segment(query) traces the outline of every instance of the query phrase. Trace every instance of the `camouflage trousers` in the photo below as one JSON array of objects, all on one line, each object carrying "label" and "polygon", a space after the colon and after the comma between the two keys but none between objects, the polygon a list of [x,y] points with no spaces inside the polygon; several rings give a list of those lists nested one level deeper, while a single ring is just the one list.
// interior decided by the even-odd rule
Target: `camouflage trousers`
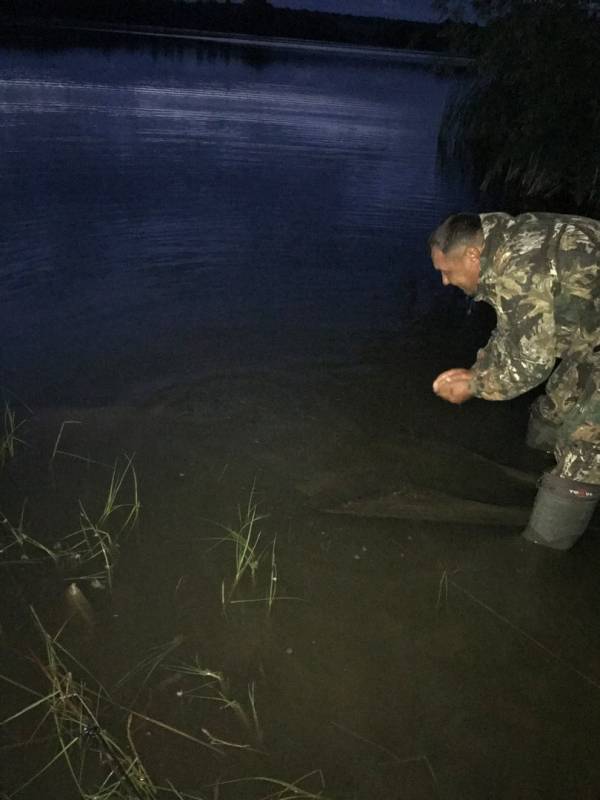
[{"label": "camouflage trousers", "polygon": [[565,357],[551,375],[546,384],[545,394],[536,400],[531,411],[546,421],[559,426],[556,446],[554,452],[557,464],[552,472],[564,478],[600,485],[600,351],[581,357]]}]

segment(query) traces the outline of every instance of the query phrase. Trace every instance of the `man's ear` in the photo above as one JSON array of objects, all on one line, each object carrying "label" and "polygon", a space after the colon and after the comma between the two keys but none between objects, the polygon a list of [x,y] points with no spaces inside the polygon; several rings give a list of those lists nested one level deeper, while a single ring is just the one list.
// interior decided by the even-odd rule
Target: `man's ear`
[{"label": "man's ear", "polygon": [[482,249],[474,245],[467,247],[466,253],[469,259],[473,263],[479,263],[481,255]]}]

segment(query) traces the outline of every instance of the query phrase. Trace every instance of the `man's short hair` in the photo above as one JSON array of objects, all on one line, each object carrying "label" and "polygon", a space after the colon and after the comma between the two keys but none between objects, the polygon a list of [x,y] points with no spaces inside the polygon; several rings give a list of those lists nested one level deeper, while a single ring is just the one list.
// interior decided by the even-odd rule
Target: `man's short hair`
[{"label": "man's short hair", "polygon": [[479,215],[470,213],[458,213],[450,216],[432,233],[429,239],[429,248],[437,247],[446,254],[456,247],[480,243],[483,230]]}]

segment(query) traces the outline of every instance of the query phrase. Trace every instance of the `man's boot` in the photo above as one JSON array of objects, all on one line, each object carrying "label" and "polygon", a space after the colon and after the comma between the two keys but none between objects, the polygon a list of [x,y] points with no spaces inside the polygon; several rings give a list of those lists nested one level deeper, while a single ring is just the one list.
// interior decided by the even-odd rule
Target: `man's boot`
[{"label": "man's boot", "polygon": [[545,473],[542,478],[528,525],[522,535],[525,539],[554,549],[565,550],[573,546],[586,529],[600,497],[600,486],[560,477],[551,473]]},{"label": "man's boot", "polygon": [[552,453],[556,444],[561,424],[553,423],[542,418],[534,407],[530,414],[526,437],[526,443],[528,447],[548,453]]}]

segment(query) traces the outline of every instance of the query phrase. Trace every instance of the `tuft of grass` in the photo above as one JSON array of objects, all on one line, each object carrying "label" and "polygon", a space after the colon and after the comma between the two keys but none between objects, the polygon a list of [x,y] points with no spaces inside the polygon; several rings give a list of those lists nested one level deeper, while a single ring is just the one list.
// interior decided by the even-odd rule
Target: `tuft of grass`
[{"label": "tuft of grass", "polygon": [[221,585],[221,600],[224,611],[230,603],[231,603],[244,576],[249,575],[253,588],[256,584],[256,574],[265,551],[260,549],[262,533],[258,528],[258,524],[261,520],[266,519],[268,515],[258,514],[258,505],[255,498],[255,484],[253,483],[246,506],[238,509],[238,515],[239,523],[237,528],[230,527],[217,523],[218,527],[225,531],[225,535],[216,539],[217,544],[226,543],[233,546],[234,556],[234,577],[228,588],[224,579]]},{"label": "tuft of grass", "polygon": [[[110,481],[100,514],[93,518],[80,501],[80,524],[77,530],[63,538],[60,543],[66,556],[80,565],[92,564],[97,566],[97,570],[89,575],[79,578],[79,580],[104,579],[112,591],[113,573],[119,557],[120,544],[124,534],[136,526],[141,506],[138,481],[132,457],[125,455],[124,463],[117,459],[112,470]],[[123,497],[127,482],[130,487],[130,495],[126,501]]]},{"label": "tuft of grass", "polygon": [[[167,779],[167,786],[158,785],[144,765],[137,748],[134,735],[134,720],[140,720],[164,732],[198,745],[216,756],[224,757],[227,751],[257,751],[253,745],[224,738],[203,727],[204,740],[147,714],[116,703],[87,669],[63,647],[59,640],[61,630],[54,637],[47,632],[35,611],[31,608],[32,617],[44,644],[44,655],[31,658],[38,665],[47,685],[45,691],[37,691],[1,674],[0,679],[25,692],[29,696],[23,708],[0,721],[0,726],[7,726],[26,717],[33,717],[34,731],[24,745],[41,740],[33,738],[39,733],[48,734],[41,741],[54,740],[56,746],[49,759],[17,788],[11,788],[7,796],[16,797],[60,763],[64,765],[80,797],[84,800],[154,800],[165,795],[184,800],[207,800],[204,796],[180,791]],[[212,799],[219,800],[221,787],[239,785],[239,797],[245,797],[244,785],[252,784],[265,786],[264,800],[328,800],[324,794],[325,782],[319,769],[292,781],[264,776],[242,778],[226,781],[218,780],[212,787]],[[248,687],[248,713],[234,700],[227,696],[228,683],[222,673],[202,667],[197,658],[194,663],[175,665],[174,669],[183,674],[197,675],[217,690],[213,698],[225,707],[244,712],[240,717],[248,727],[254,727],[257,739],[263,739],[256,708],[254,684]],[[125,712],[118,715],[124,728],[119,738],[110,730],[109,723],[117,719],[115,712]],[[157,665],[147,660],[144,669]]]},{"label": "tuft of grass", "polygon": [[[31,608],[34,623],[44,642],[44,657],[32,656],[47,684],[47,693],[34,690],[7,676],[0,675],[0,679],[34,697],[23,708],[0,721],[0,726],[6,726],[27,716],[37,715],[34,730],[27,742],[32,742],[37,733],[43,730],[56,742],[56,750],[50,759],[21,785],[10,792],[10,797],[17,796],[58,763],[63,762],[82,800],[154,800],[161,793],[180,795],[174,787],[156,787],[136,748],[132,730],[134,718],[142,720],[172,734],[193,742],[219,755],[223,754],[221,748],[154,718],[115,703],[106,690],[59,642],[60,631],[54,637],[46,631],[35,610]],[[114,711],[125,712],[125,729],[120,741],[107,727],[106,720],[115,719]],[[76,678],[76,672],[82,672],[83,678]]]},{"label": "tuft of grass", "polygon": [[[118,561],[121,542],[125,534],[137,525],[140,508],[139,485],[132,456],[125,455],[123,460],[117,459],[112,468],[110,479],[99,514],[93,517],[80,500],[79,505],[80,524],[77,530],[65,536],[50,548],[26,532],[24,522],[26,501],[24,502],[18,522],[11,522],[6,515],[0,512],[0,539],[0,555],[13,552],[15,548],[21,548],[19,563],[32,561],[31,551],[35,550],[49,557],[56,563],[60,561],[77,568],[80,574],[66,577],[67,580],[89,581],[102,580],[112,590],[114,570]],[[82,574],[82,567],[91,567],[89,572]],[[53,456],[59,451],[55,443]],[[126,489],[130,493],[125,497]]]},{"label": "tuft of grass", "polygon": [[[278,572],[276,556],[277,535],[269,544],[262,545],[262,531],[257,528],[260,521],[268,518],[268,514],[258,514],[255,483],[253,483],[247,503],[244,508],[238,507],[239,526],[235,528],[213,522],[227,534],[216,539],[217,545],[225,543],[234,546],[234,574],[230,584],[224,578],[221,583],[221,603],[224,614],[230,605],[265,603],[269,615],[276,600],[300,600],[303,598],[278,595]],[[249,576],[252,590],[256,590],[257,576],[265,555],[270,551],[270,566],[267,581],[266,592],[260,596],[239,598],[239,590],[245,577]]]},{"label": "tuft of grass", "polygon": [[[118,531],[120,533],[135,526],[137,522],[141,506],[139,498],[139,489],[137,475],[133,463],[134,456],[125,455],[123,464],[116,460],[112,471],[111,478],[103,510],[97,524],[102,525],[117,512],[127,512]],[[131,488],[131,497],[129,502],[121,502],[123,487],[128,476],[130,478]]]},{"label": "tuft of grass", "polygon": [[[263,742],[263,735],[256,708],[255,693],[255,684],[251,683],[247,688],[248,701],[247,708],[238,700],[232,697],[229,682],[221,672],[205,668],[200,663],[196,655],[194,662],[166,665],[165,668],[178,674],[185,675],[202,679],[200,684],[185,692],[186,697],[216,702],[223,710],[232,710],[244,729],[250,733],[260,746]],[[249,745],[241,745],[222,741],[219,743],[246,749],[254,749]],[[218,738],[203,730],[205,734],[216,742]]]},{"label": "tuft of grass", "polygon": [[[59,761],[64,763],[81,797],[87,800],[91,798],[126,797],[138,800],[149,800],[156,797],[156,791],[131,742],[128,751],[99,723],[100,716],[109,697],[104,688],[97,682],[90,683],[75,677],[74,668],[80,664],[57,642],[60,633],[53,637],[45,629],[33,607],[31,613],[45,646],[45,659],[34,657],[50,689],[46,695],[39,693],[37,699],[1,722],[3,726],[37,709],[42,715],[31,738],[44,727],[50,728],[57,745],[56,752],[45,765],[11,793],[13,798],[37,780]],[[105,775],[90,793],[86,787],[91,775],[97,774],[98,765],[103,766]],[[91,755],[95,759],[90,770],[87,765]],[[17,683],[1,675],[0,677],[13,684]],[[128,739],[131,724],[128,720]],[[90,674],[84,670],[89,679]]]}]

